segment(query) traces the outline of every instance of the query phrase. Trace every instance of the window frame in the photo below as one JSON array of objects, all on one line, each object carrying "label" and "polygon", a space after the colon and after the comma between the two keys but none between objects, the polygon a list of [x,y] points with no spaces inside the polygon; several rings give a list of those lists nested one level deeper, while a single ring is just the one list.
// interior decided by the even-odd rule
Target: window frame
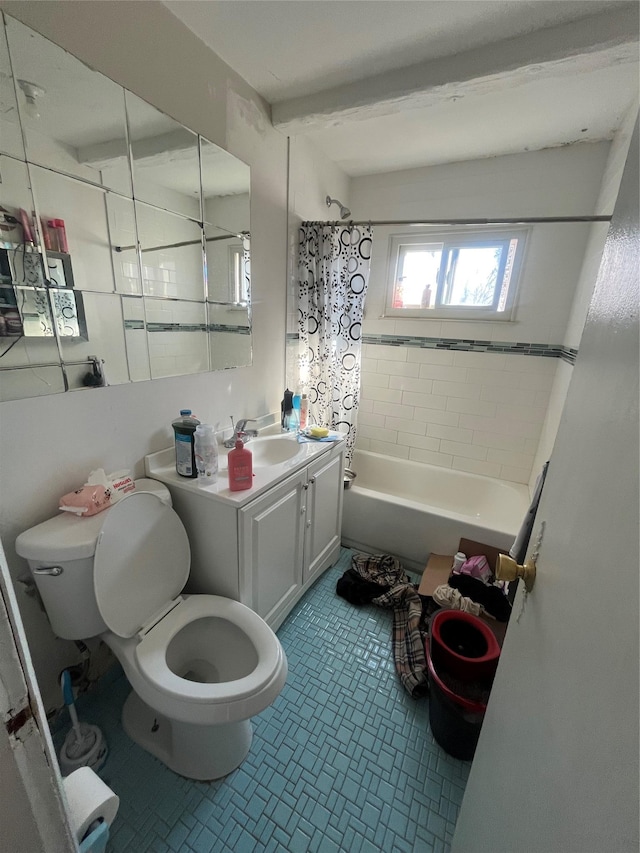
[{"label": "window frame", "polygon": [[[526,248],[530,229],[523,227],[508,228],[468,228],[424,229],[410,233],[394,233],[389,236],[389,264],[385,291],[384,316],[395,319],[408,318],[507,321],[514,319]],[[444,300],[445,290],[453,286],[450,274],[452,253],[467,246],[482,247],[496,247],[501,244],[503,249],[492,304],[485,306],[448,305]],[[407,248],[412,246],[437,247],[443,252],[436,284],[434,308],[404,308],[394,307],[394,294],[399,271]],[[509,261],[509,245],[514,238],[518,241],[512,258],[508,288],[503,309],[499,310],[505,272]]]}]

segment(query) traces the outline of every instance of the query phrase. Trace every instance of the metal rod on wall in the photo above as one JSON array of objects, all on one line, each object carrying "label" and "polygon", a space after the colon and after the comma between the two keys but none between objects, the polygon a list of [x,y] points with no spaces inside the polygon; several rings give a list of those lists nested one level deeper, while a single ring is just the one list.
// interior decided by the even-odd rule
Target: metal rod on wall
[{"label": "metal rod on wall", "polygon": [[[183,241],[152,247],[141,248],[142,253],[168,249],[173,248],[177,248],[200,244],[200,239]],[[239,238],[250,237],[249,232],[242,232],[239,234],[231,234],[207,238],[204,239],[206,243]],[[113,246],[114,250],[119,253],[127,250],[136,249],[137,245],[128,245],[126,246]]]},{"label": "metal rod on wall", "polygon": [[580,222],[611,222],[612,215],[591,215],[589,216],[567,216],[545,217],[497,218],[453,219],[388,220],[353,220],[345,221],[341,220],[325,221],[303,221],[302,225],[352,226],[350,225],[391,226],[398,225],[402,226],[443,225],[453,226],[460,225],[504,225],[565,223]]}]

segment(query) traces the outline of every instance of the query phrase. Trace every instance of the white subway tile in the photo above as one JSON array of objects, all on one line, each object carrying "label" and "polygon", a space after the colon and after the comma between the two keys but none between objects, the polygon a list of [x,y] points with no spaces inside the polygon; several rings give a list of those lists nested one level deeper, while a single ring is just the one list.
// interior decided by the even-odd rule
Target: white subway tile
[{"label": "white subway tile", "polygon": [[365,412],[373,412],[373,400],[367,399],[361,396],[359,405],[358,414]]},{"label": "white subway tile", "polygon": [[507,370],[499,370],[475,369],[469,368],[467,382],[485,386],[492,386],[504,388],[520,388],[521,374]]},{"label": "white subway tile", "polygon": [[442,337],[442,322],[438,320],[434,320],[419,318],[414,319],[408,318],[398,318],[395,323],[395,334],[399,336],[408,336],[438,338]]},{"label": "white subway tile", "polygon": [[522,373],[519,378],[519,387],[531,391],[550,391],[553,384],[554,374],[546,373]]},{"label": "white subway tile", "polygon": [[488,463],[484,461],[465,458],[459,456],[455,456],[452,463],[453,469],[495,478],[500,478],[500,466],[492,463]]},{"label": "white subway tile", "polygon": [[542,424],[545,419],[547,411],[545,407],[534,406],[530,405],[520,405],[514,410],[513,405],[503,404],[497,404],[496,415],[498,419],[502,418],[511,419],[522,420],[538,424]]},{"label": "white subway tile", "polygon": [[522,468],[530,472],[533,464],[534,458],[532,455],[508,450],[502,450],[494,448],[489,448],[486,461],[495,462],[501,465]]},{"label": "white subway tile", "polygon": [[470,399],[478,400],[480,396],[481,386],[479,385],[454,382],[441,381],[435,380],[433,387],[433,394],[442,395],[450,397],[460,397]]},{"label": "white subway tile", "polygon": [[463,383],[467,382],[467,369],[462,367],[446,366],[430,364],[424,364],[420,366],[419,376],[423,379],[429,379]]},{"label": "white subway tile", "polygon": [[440,451],[451,454],[454,456],[462,456],[466,458],[470,458],[480,460],[486,460],[488,449],[477,445],[461,443],[453,441],[441,440]]},{"label": "white subway tile", "polygon": [[539,390],[535,391],[531,400],[534,406],[547,407],[551,396],[551,390]]},{"label": "white subway tile", "polygon": [[419,377],[419,365],[402,362],[397,362],[383,359],[379,359],[377,367],[377,373],[385,373],[392,376]]},{"label": "white subway tile", "polygon": [[502,403],[513,406],[524,406],[530,404],[530,392],[522,389],[514,388],[499,387],[491,385],[483,385],[479,399],[498,403]]},{"label": "white subway tile", "polygon": [[413,419],[406,419],[389,416],[383,417],[383,426],[389,429],[393,429],[399,432],[411,433],[417,435],[426,435],[426,424]]},{"label": "white subway tile", "polygon": [[412,391],[418,393],[430,394],[433,386],[433,381],[429,380],[414,378],[406,376],[391,376],[390,379],[389,387],[393,389],[399,389],[403,391]]},{"label": "white subway tile", "polygon": [[421,364],[454,365],[454,355],[453,351],[441,349],[441,350],[430,348],[408,348],[407,361]]},{"label": "white subway tile", "polygon": [[418,448],[411,448],[409,451],[409,459],[418,462],[435,465],[440,467],[451,468],[453,457],[450,455]]},{"label": "white subway tile", "polygon": [[407,347],[385,345],[383,344],[363,344],[363,354],[370,358],[383,359],[391,361],[406,361]]},{"label": "white subway tile", "polygon": [[397,431],[374,426],[366,425],[366,424],[358,427],[359,434],[364,438],[392,443],[397,443],[397,439],[398,435]]},{"label": "white subway tile", "polygon": [[470,429],[462,429],[445,425],[429,423],[427,427],[427,435],[437,438],[464,443],[472,443],[473,431]]},{"label": "white subway tile", "polygon": [[367,412],[363,412],[361,407],[358,412],[358,417],[357,422],[359,427],[361,426],[378,427],[383,428],[386,426],[385,419],[385,415]]},{"label": "white subway tile", "polygon": [[534,439],[526,438],[524,447],[523,451],[531,455],[535,456],[537,452],[539,443],[538,439]]},{"label": "white subway tile", "polygon": [[379,374],[368,371],[361,374],[361,385],[363,388],[370,387],[375,387],[388,388],[390,378],[388,374],[382,373]]},{"label": "white subway tile", "polygon": [[401,403],[402,399],[402,392],[399,390],[373,387],[369,386],[362,392],[361,397],[377,401],[393,403]]},{"label": "white subway tile", "polygon": [[416,393],[405,390],[402,394],[402,401],[405,405],[423,408],[432,408],[444,410],[446,406],[446,396],[441,395]]},{"label": "white subway tile", "polygon": [[377,372],[377,359],[373,358],[369,358],[361,357],[361,372],[364,373],[365,371],[375,373]]},{"label": "white subway tile", "polygon": [[470,415],[460,414],[459,427],[474,429],[479,431],[494,432],[497,434],[521,436],[525,438],[536,438],[540,436],[541,424],[532,423],[504,418],[497,418],[493,419]]},{"label": "white subway tile", "polygon": [[497,407],[495,403],[486,401],[472,400],[461,398],[451,397],[447,399],[447,410],[454,412],[478,415],[485,417],[493,418],[496,414]]},{"label": "white subway tile", "polygon": [[473,438],[473,443],[489,448],[493,448],[518,452],[529,452],[527,442],[532,442],[537,449],[537,441],[534,439],[527,439],[520,436],[514,436],[500,435],[493,432],[474,431]]},{"label": "white subway tile", "polygon": [[398,444],[415,448],[419,448],[425,450],[438,451],[440,447],[440,441],[436,438],[430,438],[423,435],[418,435],[400,432],[398,435]]},{"label": "white subway tile", "polygon": [[365,437],[361,437],[358,429],[357,434],[355,446],[355,449],[362,450],[370,450],[371,440]]},{"label": "white subway tile", "polygon": [[[530,372],[542,374],[555,374],[558,362],[558,359],[554,358],[519,355],[509,355],[509,368],[520,373],[528,373]],[[512,361],[514,366],[511,367]]]},{"label": "white subway tile", "polygon": [[458,427],[459,417],[459,413],[433,409],[416,408],[414,418],[416,422],[443,424],[454,427]]},{"label": "white subway tile", "polygon": [[371,439],[369,449],[370,451],[386,455],[407,459],[409,458],[409,449],[407,446],[403,446],[378,440]]},{"label": "white subway tile", "polygon": [[500,479],[518,483],[527,484],[531,473],[530,470],[520,468],[505,466],[501,466],[500,475]]},{"label": "white subway tile", "polygon": [[474,352],[454,352],[454,365],[464,367],[485,370],[502,370],[507,368],[507,354],[496,353]]},{"label": "white subway tile", "polygon": [[380,401],[374,401],[374,406],[373,411],[378,414],[382,414],[386,416],[408,419],[413,419],[414,409],[412,406],[406,406]]}]

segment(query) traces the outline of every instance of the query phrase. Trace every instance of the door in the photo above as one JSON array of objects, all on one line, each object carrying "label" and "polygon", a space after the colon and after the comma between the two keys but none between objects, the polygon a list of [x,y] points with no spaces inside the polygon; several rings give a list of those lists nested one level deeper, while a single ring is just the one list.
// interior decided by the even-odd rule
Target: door
[{"label": "door", "polygon": [[302,567],[305,507],[303,498],[306,481],[306,470],[286,480],[240,510],[239,536],[241,559],[241,574],[251,591],[251,601],[246,603],[271,625],[299,591],[302,581]]},{"label": "door", "polygon": [[62,784],[20,616],[2,546],[0,541],[0,712],[2,719],[0,734],[0,775],[2,795],[0,799],[0,849],[8,851],[29,851],[33,853],[60,853],[77,850],[63,805]]},{"label": "door", "polygon": [[499,853],[590,853],[638,851],[639,558],[638,287],[638,130],[637,123],[624,174],[531,541],[545,524],[535,587],[525,602],[519,592],[455,832],[452,851]]},{"label": "door", "polygon": [[305,556],[303,578],[303,583],[307,583],[316,574],[324,570],[338,558],[340,549],[343,493],[343,476],[344,460],[343,451],[336,449],[308,467],[308,478],[305,541]]}]

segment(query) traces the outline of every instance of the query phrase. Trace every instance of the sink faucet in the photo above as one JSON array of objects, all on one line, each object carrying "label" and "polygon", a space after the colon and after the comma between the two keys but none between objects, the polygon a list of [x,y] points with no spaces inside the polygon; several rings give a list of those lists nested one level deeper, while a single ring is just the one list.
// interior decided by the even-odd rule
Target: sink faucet
[{"label": "sink faucet", "polygon": [[[224,446],[227,448],[233,448],[238,438],[245,444],[252,437],[256,437],[259,432],[255,429],[247,429],[246,427],[247,423],[256,423],[255,419],[239,419],[233,428],[233,433],[231,437],[224,441]],[[232,415],[231,417],[232,425],[234,423]]]}]

